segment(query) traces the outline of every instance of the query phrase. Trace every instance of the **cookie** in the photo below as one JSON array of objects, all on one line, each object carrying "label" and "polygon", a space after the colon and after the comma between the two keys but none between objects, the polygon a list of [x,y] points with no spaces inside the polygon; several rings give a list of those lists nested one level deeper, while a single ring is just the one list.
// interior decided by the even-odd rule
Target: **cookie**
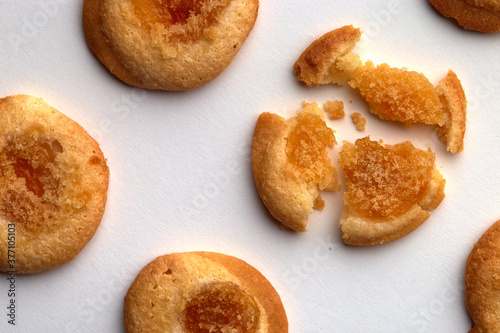
[{"label": "cookie", "polygon": [[344,243],[354,245],[373,245],[386,243],[401,238],[417,228],[430,216],[429,210],[435,209],[445,197],[444,191],[445,181],[435,165],[435,155],[430,149],[426,151],[414,147],[410,141],[393,145],[382,145],[366,137],[358,140],[354,143],[344,142],[339,161],[347,180],[347,190],[344,194],[344,207],[341,214],[340,226]]},{"label": "cookie", "polygon": [[447,150],[453,153],[460,153],[464,148],[464,140],[466,128],[466,124],[467,102],[465,94],[460,81],[455,73],[450,69],[447,76],[441,80],[436,89],[443,106],[443,111],[446,118],[445,124],[437,128],[438,138],[447,144]]},{"label": "cookie", "polygon": [[486,33],[492,33],[500,31],[500,1],[496,0],[429,0],[436,10],[446,17],[452,18],[461,26],[466,29]]},{"label": "cookie", "polygon": [[315,103],[304,103],[302,110],[298,111],[296,116],[289,119],[285,119],[277,114],[265,112],[259,116],[255,129],[252,144],[252,167],[254,178],[258,192],[263,202],[273,217],[289,228],[301,232],[305,231],[309,215],[314,208],[321,209],[324,205],[318,190],[336,191],[338,185],[337,170],[332,164],[326,147],[336,145],[334,134],[324,121],[324,111]]},{"label": "cookie", "polygon": [[[104,212],[107,195],[109,173],[106,161],[96,141],[78,124],[47,104],[42,99],[24,95],[15,95],[0,99],[0,271],[15,271],[20,274],[38,273],[55,268],[75,258],[92,237],[99,225]],[[9,236],[13,235],[15,240],[7,241]]]},{"label": "cookie", "polygon": [[466,306],[473,323],[470,333],[491,332],[500,332],[500,283],[499,279],[500,271],[500,221],[497,221],[485,232],[473,248],[467,259],[465,273],[465,300]]},{"label": "cookie", "polygon": [[151,89],[178,91],[188,90],[204,85],[216,77],[231,63],[252,29],[256,20],[259,6],[258,0],[188,0],[184,1],[172,0],[165,1],[155,0],[85,0],[83,8],[83,24],[85,36],[90,49],[99,60],[117,77],[129,85]]},{"label": "cookie", "polygon": [[331,31],[321,36],[309,45],[294,64],[293,68],[298,80],[309,86],[315,86],[325,84],[344,84],[350,77],[355,68],[361,64],[358,55],[351,52],[355,45],[359,40],[361,36],[361,31],[351,25],[348,25]]},{"label": "cookie", "polygon": [[279,295],[269,281],[255,268],[244,261],[232,256],[211,252],[185,252],[165,255],[157,258],[142,269],[127,292],[124,304],[124,319],[127,333],[140,332],[264,332],[283,333],[288,332],[288,323],[286,314]]}]

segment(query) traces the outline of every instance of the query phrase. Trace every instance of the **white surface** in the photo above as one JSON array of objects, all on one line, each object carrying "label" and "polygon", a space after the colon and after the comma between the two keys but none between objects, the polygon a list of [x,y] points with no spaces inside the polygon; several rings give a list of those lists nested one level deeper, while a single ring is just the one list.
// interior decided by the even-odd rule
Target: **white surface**
[{"label": "white surface", "polygon": [[[499,137],[496,128],[500,120],[500,64],[500,34],[487,35],[463,30],[438,14],[426,1],[261,1],[257,24],[233,63],[216,80],[192,92],[173,93],[134,89],[116,80],[88,50],[81,26],[82,1],[0,1],[0,97],[21,93],[39,96],[86,128],[100,142],[111,171],[109,197],[104,218],[94,238],[74,261],[44,274],[17,277],[17,326],[7,325],[7,281],[0,279],[0,332],[123,332],[122,312],[123,297],[139,270],[157,256],[172,252],[195,250],[219,251],[242,258],[260,270],[275,286],[284,301],[291,332],[466,332],[471,326],[463,301],[463,274],[466,257],[479,237],[500,216]],[[445,201],[420,228],[402,239],[380,246],[361,248],[343,245],[337,224],[342,204],[342,192],[324,194],[326,209],[312,213],[307,233],[300,234],[280,229],[264,208],[254,186],[250,163],[250,146],[256,119],[261,112],[270,111],[291,117],[304,100],[322,102],[338,98],[345,100],[347,115],[357,110],[368,119],[366,132],[356,132],[349,116],[342,120],[328,121],[340,142],[366,136],[392,143],[410,139],[421,148],[431,147],[437,154],[437,165],[447,180]],[[297,83],[291,67],[300,54],[316,37],[348,23],[359,27],[365,32],[356,50],[362,58],[423,72],[435,85],[451,67],[459,76],[469,99],[465,151],[458,155],[447,153],[430,126],[415,126],[409,129],[394,123],[384,122],[369,114],[366,104],[348,87],[307,88]],[[332,149],[332,157],[336,160],[341,146]]]}]

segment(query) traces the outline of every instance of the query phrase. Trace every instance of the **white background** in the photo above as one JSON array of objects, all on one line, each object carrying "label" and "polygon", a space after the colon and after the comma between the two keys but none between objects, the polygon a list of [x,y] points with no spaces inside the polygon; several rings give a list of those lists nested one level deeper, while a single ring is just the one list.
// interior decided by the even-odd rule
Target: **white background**
[{"label": "white background", "polygon": [[[463,275],[466,259],[474,243],[491,224],[500,218],[499,136],[496,125],[500,122],[500,34],[484,34],[465,31],[437,13],[426,1],[261,1],[256,26],[232,64],[213,82],[189,92],[172,93],[131,88],[115,78],[93,56],[86,45],[81,22],[82,1],[0,1],[0,97],[22,93],[41,97],[87,129],[100,142],[111,172],[107,209],[98,232],[75,260],[59,268],[39,275],[17,277],[17,315],[15,328],[7,324],[7,278],[0,280],[0,332],[123,332],[122,308],[125,292],[141,268],[157,256],[172,252],[199,250],[216,251],[237,256],[259,269],[279,291],[288,315],[290,332],[466,332],[471,325],[463,300]],[[336,98],[345,101],[347,118],[327,122],[335,131],[339,143],[370,135],[391,144],[409,139],[420,148],[430,147],[437,155],[437,166],[447,180],[445,200],[425,223],[410,235],[386,245],[362,248],[343,245],[337,223],[342,205],[342,192],[324,194],[326,209],[311,214],[307,233],[296,233],[280,228],[263,207],[254,185],[250,162],[250,147],[257,116],[266,110],[291,117],[304,100],[321,103]],[[354,51],[367,59],[422,72],[436,85],[451,67],[461,80],[469,102],[465,150],[456,156],[448,153],[429,125],[406,128],[399,124],[382,121],[371,115],[358,93],[347,87],[330,86],[307,88],[297,82],[291,67],[304,49],[321,34],[350,23],[364,31]],[[367,131],[357,132],[349,116],[355,110],[367,116]],[[330,151],[336,165],[341,144]]]}]

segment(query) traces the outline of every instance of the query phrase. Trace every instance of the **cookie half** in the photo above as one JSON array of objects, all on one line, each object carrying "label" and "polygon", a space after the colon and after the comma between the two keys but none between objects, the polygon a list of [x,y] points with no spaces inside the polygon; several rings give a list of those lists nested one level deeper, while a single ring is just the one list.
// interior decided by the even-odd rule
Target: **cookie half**
[{"label": "cookie half", "polygon": [[288,332],[288,321],[280,297],[269,281],[255,268],[244,261],[235,257],[213,252],[185,252],[165,255],[157,258],[142,269],[125,295],[124,316],[126,331],[130,333],[141,332],[261,332],[283,333]]},{"label": "cookie half", "polygon": [[446,119],[444,126],[437,128],[438,138],[447,144],[447,150],[453,153],[458,153],[464,150],[464,140],[466,128],[467,100],[460,81],[455,73],[450,69],[445,78],[440,81],[436,88],[436,89],[441,101]]},{"label": "cookie half", "polygon": [[347,190],[344,195],[344,206],[340,219],[340,226],[345,244],[355,245],[373,245],[386,243],[402,237],[413,231],[425,221],[431,214],[429,210],[435,209],[445,197],[444,191],[445,181],[435,165],[435,155],[430,149],[426,151],[414,147],[409,141],[394,145],[382,145],[366,137],[358,140],[354,143],[344,142],[339,161],[347,179]]},{"label": "cookie half", "polygon": [[251,31],[256,20],[259,6],[258,0],[180,0],[85,0],[83,8],[83,26],[88,46],[97,57],[116,77],[130,85],[144,88],[177,91],[188,90],[204,85],[216,77],[230,64]]},{"label": "cookie half", "polygon": [[[99,225],[104,212],[107,195],[109,172],[106,162],[97,142],[78,124],[50,106],[40,98],[24,95],[15,95],[0,99],[0,271],[15,271],[20,274],[39,273],[59,266],[75,258],[92,237]],[[13,233],[16,241],[6,241]],[[7,261],[11,254],[15,256],[15,261]]]},{"label": "cookie half", "polygon": [[465,303],[470,316],[473,322],[473,326],[469,332],[473,333],[488,332],[500,332],[500,282],[499,278],[500,274],[500,221],[497,221],[486,231],[474,246],[467,260],[465,272]]},{"label": "cookie half", "polygon": [[326,124],[324,120],[324,111],[315,103],[304,103],[302,110],[298,111],[296,116],[286,119],[274,113],[264,112],[259,116],[255,129],[252,144],[252,167],[255,183],[259,194],[264,204],[273,217],[289,228],[302,232],[306,231],[308,218],[314,208],[323,209],[324,203],[319,193],[320,190],[335,191],[338,185],[337,170],[332,164],[327,148],[336,144],[334,133]]}]

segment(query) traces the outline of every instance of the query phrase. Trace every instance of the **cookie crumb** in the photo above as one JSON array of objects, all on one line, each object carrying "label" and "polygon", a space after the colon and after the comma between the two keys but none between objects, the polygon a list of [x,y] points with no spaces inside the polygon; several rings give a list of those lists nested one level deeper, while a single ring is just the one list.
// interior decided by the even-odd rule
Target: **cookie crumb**
[{"label": "cookie crumb", "polygon": [[329,117],[329,119],[333,120],[340,119],[345,117],[344,103],[340,100],[328,100],[327,102],[323,104],[323,107],[324,111],[328,113]]},{"label": "cookie crumb", "polygon": [[352,120],[356,127],[358,131],[362,131],[366,130],[366,124],[367,120],[366,119],[362,114],[358,112],[354,112],[351,116]]}]

